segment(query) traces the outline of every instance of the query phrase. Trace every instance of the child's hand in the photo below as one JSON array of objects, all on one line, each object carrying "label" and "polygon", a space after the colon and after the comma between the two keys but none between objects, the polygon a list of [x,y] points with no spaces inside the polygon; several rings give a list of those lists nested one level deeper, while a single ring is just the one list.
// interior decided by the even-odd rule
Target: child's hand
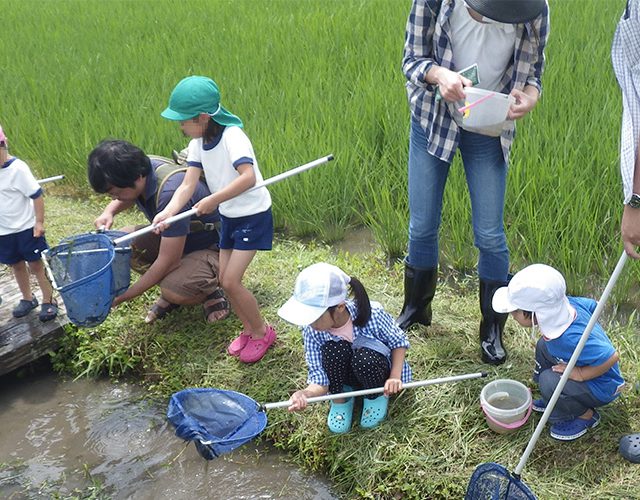
[{"label": "child's hand", "polygon": [[[580,367],[574,367],[569,376],[569,379],[580,382],[584,381]],[[565,370],[567,366],[564,362],[556,365],[552,366],[552,371],[562,374]]]},{"label": "child's hand", "polygon": [[37,238],[43,236],[45,232],[44,225],[42,222],[36,222],[33,229],[33,234],[34,238]]},{"label": "child's hand", "polygon": [[170,212],[165,209],[158,213],[154,218],[152,222],[153,226],[157,225],[153,232],[156,234],[160,234],[160,233],[168,228],[170,224],[167,224],[163,222],[170,217],[172,217],[174,214]]},{"label": "child's hand", "polygon": [[397,378],[390,378],[386,380],[384,387],[384,395],[388,397],[393,394],[400,392],[402,388],[402,381]]},{"label": "child's hand", "polygon": [[305,409],[307,405],[307,399],[304,393],[305,392],[301,390],[295,392],[290,399],[291,404],[288,408],[288,411],[292,412],[295,411],[299,411]]},{"label": "child's hand", "polygon": [[215,211],[218,206],[216,199],[212,196],[207,196],[194,205],[197,211],[197,215],[200,216],[205,214],[209,214]]}]

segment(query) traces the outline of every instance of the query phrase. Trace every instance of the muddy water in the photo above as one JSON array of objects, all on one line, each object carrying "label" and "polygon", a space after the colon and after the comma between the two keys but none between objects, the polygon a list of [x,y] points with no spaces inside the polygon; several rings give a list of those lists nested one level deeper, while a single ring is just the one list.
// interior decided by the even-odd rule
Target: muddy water
[{"label": "muddy water", "polygon": [[328,481],[304,474],[294,466],[285,462],[284,456],[271,450],[261,449],[250,443],[230,455],[208,462],[200,457],[192,444],[185,448],[183,441],[175,437],[172,427],[165,420],[166,402],[153,403],[143,400],[141,388],[131,385],[89,380],[63,381],[49,373],[41,373],[22,379],[10,375],[0,378],[0,498],[63,498],[75,495],[100,494],[100,498],[153,499],[328,499],[339,498],[331,492]]}]

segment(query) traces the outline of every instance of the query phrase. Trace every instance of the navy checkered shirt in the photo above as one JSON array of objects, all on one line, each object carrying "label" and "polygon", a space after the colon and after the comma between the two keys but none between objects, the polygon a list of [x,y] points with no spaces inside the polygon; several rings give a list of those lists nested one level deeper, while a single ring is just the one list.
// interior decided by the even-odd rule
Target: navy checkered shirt
[{"label": "navy checkered shirt", "polygon": [[[453,56],[449,18],[453,11],[455,0],[414,0],[407,22],[402,68],[407,80],[406,86],[412,118],[422,126],[428,139],[428,152],[439,159],[451,163],[457,149],[460,137],[459,127],[452,118],[453,103],[448,103],[441,99],[436,102],[435,97],[436,86],[427,83],[424,79],[426,74],[434,64],[453,70]],[[513,60],[506,70],[501,83],[503,93],[508,93],[513,89],[521,90],[527,85],[535,86],[541,93],[541,77],[544,67],[544,49],[547,42],[549,30],[549,10],[547,5],[541,14],[533,21],[516,25],[516,41]],[[508,164],[510,148],[515,134],[515,123],[510,120],[501,135],[501,144],[505,160]]]},{"label": "navy checkered shirt", "polygon": [[[392,350],[398,348],[409,348],[409,343],[405,334],[396,324],[393,318],[376,302],[371,302],[371,318],[364,327],[354,326],[354,339],[359,336],[363,336],[379,340]],[[306,361],[308,368],[308,374],[307,383],[324,386],[329,386],[329,380],[322,366],[321,348],[324,343],[330,341],[340,341],[344,339],[333,335],[327,331],[318,331],[309,326],[305,326],[302,330]],[[401,379],[403,383],[410,382],[412,378],[411,369],[405,359],[402,370]],[[356,316],[356,304],[352,301],[347,301],[346,305],[352,319]]]}]

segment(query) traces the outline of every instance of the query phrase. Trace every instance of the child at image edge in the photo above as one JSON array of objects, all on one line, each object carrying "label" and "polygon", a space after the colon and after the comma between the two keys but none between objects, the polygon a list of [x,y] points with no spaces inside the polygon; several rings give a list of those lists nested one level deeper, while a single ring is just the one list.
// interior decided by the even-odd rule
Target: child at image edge
[{"label": "child at image edge", "polygon": [[[497,290],[492,301],[493,308],[500,313],[510,313],[519,324],[526,327],[538,326],[542,335],[536,344],[534,380],[539,386],[543,398],[533,401],[533,409],[540,412],[544,411],[597,305],[595,300],[579,297],[567,297],[565,281],[562,275],[552,267],[542,264],[535,264],[527,267],[515,275],[507,286]],[[574,368],[550,417],[550,434],[555,439],[569,441],[577,439],[600,422],[600,416],[596,408],[608,404],[618,397],[624,385],[618,362],[619,356],[600,324],[596,324],[591,332]]]},{"label": "child at image edge", "polygon": [[154,218],[154,225],[180,212],[192,196],[202,171],[212,194],[194,205],[199,215],[211,213],[218,207],[221,219],[219,281],[243,327],[243,332],[229,344],[228,352],[247,364],[259,361],[276,339],[276,331],[264,322],[253,294],[242,285],[242,278],[257,250],[272,250],[273,224],[270,193],[265,187],[248,193],[244,192],[263,180],[251,142],[242,129],[242,121],[221,106],[218,87],[212,79],[201,76],[191,76],[180,81],[171,94],[168,107],[162,112],[162,117],[179,122],[184,134],[192,138],[189,144],[187,160],[188,169],[182,183],[165,209]]},{"label": "child at image edge", "polygon": [[[363,285],[356,278],[348,276],[337,267],[326,263],[317,263],[306,268],[297,277],[293,296],[279,309],[278,314],[288,322],[301,326],[308,372],[308,387],[291,395],[290,411],[303,410],[307,405],[307,398],[350,391],[354,388],[368,389],[384,386],[384,394],[365,396],[360,424],[363,428],[372,428],[379,424],[386,416],[389,395],[398,393],[402,388],[402,384],[411,381],[412,374],[405,357],[409,344],[404,333],[396,324],[394,319],[376,302],[371,302]],[[330,431],[337,433],[347,432],[351,426],[354,401],[353,397],[343,400],[333,400],[327,420]],[[353,300],[347,300],[349,288],[353,294]]]},{"label": "child at image edge", "polygon": [[42,190],[25,162],[8,154],[8,141],[0,125],[0,262],[11,267],[23,298],[13,310],[13,316],[17,318],[23,317],[38,306],[38,299],[32,294],[29,276],[29,271],[35,275],[41,290],[43,297],[39,319],[44,322],[55,318],[58,311],[57,303],[53,297],[53,289],[46,277],[40,253],[48,248],[44,235],[44,203]]}]

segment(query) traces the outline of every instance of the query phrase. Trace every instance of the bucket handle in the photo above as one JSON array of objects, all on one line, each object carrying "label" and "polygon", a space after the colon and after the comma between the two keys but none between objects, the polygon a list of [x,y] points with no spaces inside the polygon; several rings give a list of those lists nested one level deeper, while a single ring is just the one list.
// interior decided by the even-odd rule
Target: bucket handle
[{"label": "bucket handle", "polygon": [[532,403],[530,403],[529,407],[525,416],[521,420],[507,424],[499,421],[495,419],[490,415],[487,412],[482,404],[481,406],[482,410],[488,420],[500,427],[511,430],[521,427],[529,418],[532,411]]}]

